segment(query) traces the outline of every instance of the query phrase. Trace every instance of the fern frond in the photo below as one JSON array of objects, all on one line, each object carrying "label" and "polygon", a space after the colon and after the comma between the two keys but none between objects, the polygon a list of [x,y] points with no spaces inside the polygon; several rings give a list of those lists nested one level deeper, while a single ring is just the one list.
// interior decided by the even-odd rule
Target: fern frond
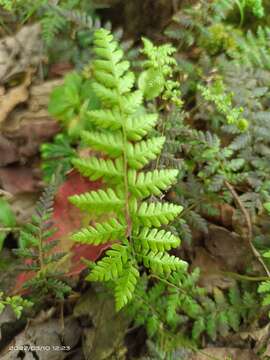
[{"label": "fern frond", "polygon": [[84,176],[87,177],[93,181],[103,178],[106,180],[112,180],[121,181],[124,176],[123,167],[123,163],[122,159],[117,159],[116,161],[100,159],[93,157],[86,159],[74,159],[73,162],[74,167]]},{"label": "fern frond", "polygon": [[171,185],[175,183],[178,174],[178,170],[155,170],[151,172],[139,173],[137,177],[136,171],[130,170],[128,174],[128,179],[129,187],[132,193],[139,198],[141,197],[143,198],[147,197],[151,195],[160,195],[164,190],[168,189]]},{"label": "fern frond", "polygon": [[77,242],[84,244],[88,244],[99,245],[104,243],[122,238],[125,233],[126,225],[122,224],[115,219],[111,219],[102,223],[98,223],[95,227],[91,226],[83,229],[78,232],[74,233],[71,237],[71,239]]},{"label": "fern frond", "polygon": [[66,22],[65,18],[58,14],[53,11],[48,11],[41,20],[42,32],[43,37],[47,45],[51,45],[52,41],[58,32],[62,30],[65,26]]},{"label": "fern frond", "polygon": [[117,283],[115,289],[115,296],[116,310],[118,311],[120,310],[132,299],[133,295],[136,285],[138,279],[140,275],[139,272],[136,267],[135,267],[131,264],[127,264],[124,269],[123,271],[117,280]]},{"label": "fern frond", "polygon": [[157,251],[166,251],[179,246],[180,244],[180,239],[176,236],[171,233],[164,230],[152,229],[146,228],[142,228],[138,235],[134,236],[135,242],[135,246],[140,250],[144,249],[148,250]]},{"label": "fern frond", "polygon": [[142,202],[137,211],[133,214],[134,221],[142,224],[145,226],[150,227],[152,226],[159,227],[164,224],[166,225],[171,221],[177,216],[179,215],[183,208],[178,205],[167,203],[152,203]]},{"label": "fern frond", "polygon": [[109,155],[113,158],[118,157],[122,154],[123,150],[123,141],[122,136],[120,132],[109,133],[105,132],[104,133],[95,131],[88,132],[84,131],[83,133],[82,131],[82,139],[84,143],[94,150],[100,151],[101,152],[107,155]]},{"label": "fern frond", "polygon": [[[93,71],[94,79],[91,85],[101,107],[87,112],[86,117],[94,131],[81,133],[83,140],[92,149],[101,153],[92,158],[75,160],[74,165],[79,172],[93,180],[101,179],[106,183],[111,184],[109,188],[70,197],[70,201],[79,208],[95,214],[96,224],[80,230],[72,236],[72,240],[83,243],[98,245],[113,241],[117,241],[101,260],[92,266],[91,274],[86,279],[92,281],[113,281],[116,306],[118,311],[131,300],[139,275],[139,266],[143,264],[159,274],[167,274],[176,269],[186,269],[186,264],[179,259],[164,252],[178,246],[181,241],[171,233],[164,230],[150,229],[168,223],[176,217],[182,210],[181,206],[165,203],[143,203],[141,199],[153,195],[159,195],[176,181],[178,170],[157,170],[141,173],[135,171],[141,169],[160,154],[165,140],[163,136],[145,138],[154,128],[157,123],[158,117],[155,113],[148,114],[143,104],[144,96],[142,89],[135,90],[135,74],[129,70],[129,63],[123,59],[123,52],[107,30],[101,29],[95,32],[94,39],[96,59],[93,63]],[[175,64],[174,60],[170,58],[172,47],[164,46],[157,49],[166,60],[162,67],[162,71],[171,73],[171,64]],[[101,215],[106,213],[111,217],[105,223]]]},{"label": "fern frond", "polygon": [[143,262],[145,266],[151,269],[154,273],[162,275],[167,275],[171,273],[173,271],[179,270],[186,271],[187,269],[187,263],[184,261],[172,255],[162,252],[155,251],[151,251],[143,255]]},{"label": "fern frond", "polygon": [[148,164],[150,160],[154,160],[161,151],[166,138],[162,137],[155,137],[144,141],[139,142],[134,145],[130,143],[128,144],[127,151],[128,163],[130,167],[135,169],[139,169],[143,168],[146,164]]},{"label": "fern frond", "polygon": [[156,125],[158,118],[157,114],[148,114],[138,115],[140,114],[128,117],[125,125],[128,139],[132,141],[138,141],[142,139],[148,132],[152,130],[155,125]]},{"label": "fern frond", "polygon": [[111,128],[109,129],[116,130],[121,129],[122,125],[121,119],[121,115],[118,110],[92,110],[94,111],[90,111],[86,114],[89,119],[89,121],[94,123],[95,125],[105,129]]},{"label": "fern frond", "polygon": [[107,256],[102,259],[95,264],[95,266],[86,279],[90,281],[106,281],[118,279],[120,275],[123,271],[123,266],[128,262],[128,256],[127,247],[119,244],[113,244],[111,249],[107,251]]},{"label": "fern frond", "polygon": [[99,214],[101,213],[120,210],[124,205],[124,199],[120,197],[115,193],[113,189],[109,188],[110,189],[104,190],[93,191],[79,195],[76,195],[69,197],[69,201],[74,205],[83,210],[90,212],[94,211],[94,212]]}]

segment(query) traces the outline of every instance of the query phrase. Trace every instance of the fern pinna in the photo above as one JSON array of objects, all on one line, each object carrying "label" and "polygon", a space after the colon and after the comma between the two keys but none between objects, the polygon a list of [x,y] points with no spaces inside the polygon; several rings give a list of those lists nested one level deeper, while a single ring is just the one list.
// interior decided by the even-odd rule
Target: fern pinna
[{"label": "fern pinna", "polygon": [[161,136],[147,138],[148,133],[154,128],[158,118],[157,113],[147,113],[143,105],[143,93],[139,90],[134,90],[135,77],[133,72],[129,71],[130,65],[128,61],[123,60],[123,52],[108,30],[100,29],[94,33],[94,50],[97,58],[93,63],[93,72],[94,76],[93,89],[102,103],[101,110],[88,111],[88,119],[95,127],[96,131],[82,132],[82,139],[91,149],[100,152],[100,156],[74,160],[74,166],[83,175],[88,177],[92,180],[103,179],[106,184],[106,188],[70,197],[70,202],[82,210],[97,214],[97,225],[84,228],[72,236],[73,240],[77,242],[96,245],[109,242],[113,244],[104,257],[95,264],[86,280],[93,281],[113,281],[117,310],[121,309],[132,297],[139,275],[139,264],[142,264],[158,275],[170,274],[172,270],[186,269],[186,263],[173,256],[169,255],[166,251],[179,245],[180,239],[168,231],[158,229],[163,225],[166,225],[181,213],[182,207],[178,205],[156,201],[151,203],[144,200],[152,195],[159,196],[175,182],[178,174],[177,170],[165,170],[141,171],[145,166],[160,154],[165,138]]}]

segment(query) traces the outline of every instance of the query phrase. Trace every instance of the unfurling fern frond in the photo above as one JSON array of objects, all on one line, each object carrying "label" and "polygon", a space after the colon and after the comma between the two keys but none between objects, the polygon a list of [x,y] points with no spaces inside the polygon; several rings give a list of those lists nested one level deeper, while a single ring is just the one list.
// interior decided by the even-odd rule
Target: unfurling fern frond
[{"label": "unfurling fern frond", "polygon": [[[77,159],[72,162],[78,171],[92,180],[101,179],[109,186],[104,189],[70,197],[70,200],[74,205],[83,210],[94,213],[98,216],[103,214],[103,219],[97,218],[96,225],[83,229],[73,235],[72,239],[77,242],[97,245],[111,242],[115,242],[105,256],[94,265],[87,279],[91,281],[114,281],[115,297],[117,310],[121,309],[132,297],[139,275],[139,267],[142,263],[154,273],[168,275],[176,269],[186,269],[186,263],[175,257],[169,255],[166,251],[179,246],[180,240],[176,236],[164,230],[158,230],[154,228],[166,225],[180,214],[182,207],[178,205],[159,202],[151,202],[144,200],[153,195],[158,196],[175,182],[178,174],[178,170],[158,170],[142,172],[143,168],[159,156],[165,141],[164,137],[146,137],[157,122],[157,113],[149,114],[143,106],[143,94],[141,90],[134,89],[135,75],[129,70],[130,64],[123,57],[123,52],[108,30],[100,29],[95,32],[94,39],[96,59],[93,63],[94,80],[92,87],[101,103],[101,109],[87,112],[87,119],[94,129],[93,133],[85,131],[82,134],[83,141],[91,148],[99,152],[99,156],[86,159]],[[167,60],[162,71],[170,72],[170,65],[175,62],[169,55],[173,52],[169,46],[163,48]],[[104,214],[109,217],[104,222]]]}]

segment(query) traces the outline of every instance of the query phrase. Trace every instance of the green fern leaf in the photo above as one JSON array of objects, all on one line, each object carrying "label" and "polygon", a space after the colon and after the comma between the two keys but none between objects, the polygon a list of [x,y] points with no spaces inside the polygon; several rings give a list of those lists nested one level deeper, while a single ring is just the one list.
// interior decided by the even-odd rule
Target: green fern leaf
[{"label": "green fern leaf", "polygon": [[131,72],[127,72],[119,81],[119,86],[118,84],[119,92],[122,94],[124,94],[130,91],[133,86],[135,81],[135,77],[133,73]]},{"label": "green fern leaf", "polygon": [[223,311],[219,311],[219,313],[217,315],[217,319],[218,329],[219,333],[225,336],[228,335],[229,331],[229,320],[226,312],[225,310]]},{"label": "green fern leaf", "polygon": [[201,317],[195,321],[193,325],[192,332],[192,337],[194,340],[198,340],[200,336],[204,331],[206,328],[206,326],[204,318]]},{"label": "green fern leaf", "polygon": [[155,273],[162,275],[167,275],[176,270],[186,271],[187,269],[187,263],[172,255],[162,252],[155,251],[151,251],[143,255],[143,262],[146,267],[149,268]]},{"label": "green fern leaf", "polygon": [[122,125],[121,121],[121,117],[120,113],[116,110],[113,111],[109,110],[92,110],[94,111],[90,111],[86,114],[89,119],[89,121],[93,122],[95,125],[105,129],[109,128],[113,130],[121,129]]},{"label": "green fern leaf", "polygon": [[116,310],[118,311],[122,308],[132,299],[133,295],[136,285],[138,279],[140,275],[138,270],[137,269],[137,268],[130,264],[128,264],[124,269],[117,281],[117,283],[115,289],[115,294]]},{"label": "green fern leaf", "polygon": [[139,109],[142,104],[143,100],[143,96],[141,91],[137,90],[121,98],[121,106],[123,110],[126,114],[133,114]]},{"label": "green fern leaf", "polygon": [[123,169],[124,167],[122,158],[117,159],[116,161],[100,159],[93,157],[86,159],[74,159],[73,164],[76,169],[84,176],[88,178],[93,181],[103,178],[109,180],[113,179],[118,181],[118,182],[122,180],[124,176]]},{"label": "green fern leaf", "polygon": [[147,133],[153,129],[157,122],[158,118],[157,114],[142,114],[144,115],[129,116],[125,125],[128,139],[132,141],[138,141],[142,139],[143,137],[147,135]]},{"label": "green fern leaf", "polygon": [[127,153],[128,163],[130,167],[135,169],[139,169],[143,168],[146,164],[148,164],[150,160],[154,160],[161,151],[166,138],[162,137],[154,137],[156,138],[151,138],[147,140],[139,142],[134,145],[130,143],[128,144],[127,149]]},{"label": "green fern leaf", "polygon": [[116,90],[114,90],[110,89],[103,85],[96,82],[93,82],[92,86],[95,93],[102,102],[107,103],[113,106],[117,104],[119,100],[119,96]]},{"label": "green fern leaf", "polygon": [[105,281],[114,280],[118,278],[123,271],[123,266],[128,262],[128,256],[127,249],[125,246],[118,244],[113,244],[111,249],[107,251],[106,256],[95,264],[91,273],[87,276],[86,280],[91,281]]},{"label": "green fern leaf", "polygon": [[258,290],[259,293],[263,293],[270,292],[270,281],[265,281],[263,282],[259,285]]},{"label": "green fern leaf", "polygon": [[167,203],[149,203],[143,202],[140,206],[137,212],[134,213],[133,218],[134,216],[134,221],[145,226],[150,227],[152,226],[159,227],[164,224],[166,225],[171,221],[178,215],[179,215],[183,208],[178,205]]},{"label": "green fern leaf", "polygon": [[120,223],[115,219],[111,219],[102,223],[98,223],[95,227],[93,226],[88,227],[81,230],[72,235],[71,239],[77,242],[84,244],[100,245],[109,241],[118,240],[125,234],[126,225]]},{"label": "green fern leaf", "polygon": [[109,133],[105,133],[93,131],[89,132],[84,131],[83,133],[82,131],[82,139],[84,143],[94,150],[100,151],[114,158],[118,157],[122,154],[123,150],[123,143],[122,136],[120,132]]},{"label": "green fern leaf", "polygon": [[128,174],[128,179],[129,187],[132,193],[139,198],[141,197],[143,198],[147,197],[151,195],[160,195],[164,190],[168,189],[171,185],[175,183],[178,174],[178,170],[155,170],[151,172],[143,173],[138,173],[138,177],[135,170],[130,170]]},{"label": "green fern leaf", "polygon": [[104,190],[93,191],[79,195],[76,195],[69,197],[70,202],[74,205],[82,210],[87,210],[85,211],[93,212],[93,211],[97,214],[113,211],[117,211],[123,208],[124,204],[124,199],[118,195],[110,188],[104,191]]},{"label": "green fern leaf", "polygon": [[240,314],[233,308],[229,308],[226,314],[228,320],[228,324],[236,333],[239,330],[241,318],[240,319]]},{"label": "green fern leaf", "polygon": [[214,341],[216,340],[217,336],[217,323],[216,316],[215,312],[208,315],[206,322],[206,331],[209,337]]},{"label": "green fern leaf", "polygon": [[163,251],[170,250],[170,249],[178,247],[180,244],[180,239],[174,235],[170,232],[166,232],[165,230],[152,229],[146,228],[142,228],[142,229],[138,235],[134,237],[135,241],[135,245],[138,249],[143,250],[141,249],[156,251]]}]

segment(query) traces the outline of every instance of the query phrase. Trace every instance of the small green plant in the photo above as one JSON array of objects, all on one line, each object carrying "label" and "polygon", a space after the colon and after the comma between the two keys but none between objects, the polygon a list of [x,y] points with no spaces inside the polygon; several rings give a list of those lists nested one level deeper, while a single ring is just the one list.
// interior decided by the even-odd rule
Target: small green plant
[{"label": "small green plant", "polygon": [[0,314],[3,312],[6,307],[6,306],[10,306],[18,319],[21,317],[23,310],[27,309],[25,308],[29,308],[34,305],[33,304],[32,302],[26,299],[24,299],[20,296],[17,295],[13,296],[9,297],[11,296],[4,297],[4,293],[2,292],[0,292]]},{"label": "small green plant", "polygon": [[70,137],[63,133],[59,133],[54,139],[52,143],[45,143],[41,145],[42,168],[43,174],[43,178],[46,183],[50,183],[54,175],[57,173],[62,177],[72,168],[72,159],[76,157],[76,150],[72,146]]},{"label": "small green plant", "polygon": [[[62,0],[55,2],[47,0],[37,0],[33,2],[29,0],[24,1],[18,0],[19,1],[7,0],[0,0],[0,6],[5,10],[15,16],[20,22],[24,23],[33,18],[39,21],[41,25],[43,38],[47,46],[51,46],[56,36],[60,33],[66,31],[70,31],[70,26],[71,24],[75,25],[76,30],[80,31],[84,29],[92,29],[99,24],[94,14],[94,9],[89,1],[88,2],[79,0]],[[2,22],[6,21],[3,17]]]},{"label": "small green plant", "polygon": [[201,343],[202,335],[205,335],[213,341],[215,341],[219,335],[224,336],[228,335],[230,331],[237,332],[241,326],[249,324],[254,318],[259,307],[255,294],[241,288],[237,285],[229,289],[228,293],[224,293],[215,287],[212,294],[206,294],[205,289],[198,287],[199,274],[198,268],[191,273],[177,272],[172,273],[166,280],[161,280],[151,287],[146,277],[142,278],[135,290],[133,302],[128,306],[127,311],[132,317],[136,326],[145,325],[149,340],[154,342],[161,351],[166,353],[167,355],[179,348],[189,348],[194,349]]},{"label": "small green plant", "polygon": [[65,295],[69,293],[71,289],[66,283],[59,262],[64,259],[65,254],[60,252],[54,252],[55,248],[58,243],[57,239],[48,241],[50,237],[54,234],[55,230],[52,223],[52,217],[55,189],[55,185],[51,184],[45,189],[43,194],[37,204],[35,213],[32,217],[32,222],[26,225],[20,235],[20,248],[13,251],[24,260],[26,260],[25,267],[25,271],[29,272],[34,275],[24,283],[23,287],[30,293],[31,298],[34,298],[36,302],[44,300],[47,296],[59,299],[63,299]]},{"label": "small green plant", "polygon": [[0,197],[0,251],[2,250],[4,243],[4,241],[8,233],[12,231],[16,225],[16,219],[14,214],[11,208],[9,203],[4,198]]},{"label": "small green plant", "polygon": [[176,50],[172,45],[168,44],[160,46],[155,46],[150,40],[143,38],[144,47],[141,51],[148,59],[143,62],[143,66],[146,70],[141,73],[138,82],[140,90],[143,92],[145,99],[150,100],[160,96],[165,100],[174,102],[177,106],[181,106],[182,102],[180,97],[181,95],[178,82],[171,79],[175,70],[177,63],[173,56]]},{"label": "small green plant", "polygon": [[[270,304],[270,277],[268,280],[261,282],[258,288],[258,293],[262,294],[263,298],[262,305],[265,306],[269,306]],[[263,252],[263,257],[267,259],[269,259],[270,257],[270,250]],[[264,206],[267,212],[270,214],[270,202],[268,202],[264,204]],[[270,311],[269,313],[269,318],[270,316]]]},{"label": "small green plant", "polygon": [[78,139],[82,130],[89,130],[89,125],[91,129],[91,126],[87,120],[86,115],[87,111],[99,109],[100,105],[100,102],[92,88],[92,80],[86,77],[81,73],[73,72],[65,76],[63,85],[57,87],[52,91],[48,108],[49,113],[61,122],[69,137],[73,140]]},{"label": "small green plant", "polygon": [[[77,155],[75,148],[79,141],[82,130],[90,130],[91,126],[87,120],[86,115],[87,111],[100,108],[100,102],[93,91],[92,86],[92,80],[81,72],[72,72],[65,76],[63,85],[57,87],[51,92],[48,108],[49,113],[61,123],[62,127],[62,132],[55,137],[52,143],[46,143],[41,145],[41,150],[43,178],[48,184],[57,171],[63,177],[72,167],[72,161]],[[59,165],[61,168],[59,172]]]},{"label": "small green plant", "polygon": [[205,100],[209,101],[214,103],[219,113],[225,116],[228,125],[235,125],[239,130],[244,131],[248,128],[248,122],[242,115],[244,109],[241,107],[233,107],[232,103],[233,93],[228,93],[225,88],[223,81],[221,79],[217,79],[211,86],[205,87],[201,85],[198,85],[198,88],[201,92]]},{"label": "small green plant", "polygon": [[90,148],[100,152],[100,156],[87,159],[77,159],[73,161],[75,168],[83,175],[88,177],[92,180],[103,179],[107,185],[105,189],[72,196],[69,201],[82,210],[97,214],[96,226],[92,226],[82,229],[71,237],[77,242],[97,245],[109,242],[115,242],[103,258],[94,265],[86,280],[93,281],[110,281],[114,283],[116,307],[119,310],[131,300],[137,281],[140,276],[139,269],[142,264],[154,273],[161,275],[168,275],[173,271],[179,269],[185,270],[187,266],[185,262],[167,253],[172,248],[179,246],[180,240],[174,235],[168,231],[159,229],[162,225],[166,225],[180,214],[182,207],[174,204],[154,200],[153,196],[159,196],[175,182],[178,174],[177,170],[156,170],[143,172],[142,169],[159,155],[165,140],[163,136],[155,137],[147,137],[150,130],[154,128],[158,118],[157,113],[147,113],[143,105],[143,91],[134,89],[135,75],[129,69],[130,65],[128,61],[123,60],[123,52],[108,30],[100,29],[94,33],[94,50],[96,54],[96,59],[93,63],[94,80],[92,88],[101,102],[101,109],[87,112],[89,121],[97,130],[89,132],[83,131],[82,136],[83,140]]}]

